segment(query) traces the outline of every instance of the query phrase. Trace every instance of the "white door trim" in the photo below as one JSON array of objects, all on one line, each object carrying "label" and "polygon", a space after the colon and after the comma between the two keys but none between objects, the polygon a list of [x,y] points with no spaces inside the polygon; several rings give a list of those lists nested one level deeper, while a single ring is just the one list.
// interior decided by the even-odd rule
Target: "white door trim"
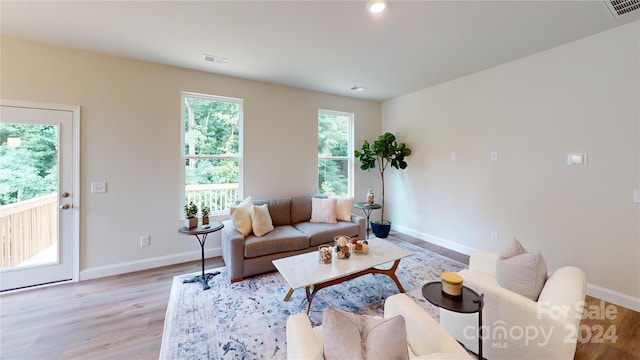
[{"label": "white door trim", "polygon": [[80,277],[80,239],[80,199],[81,195],[80,190],[80,106],[32,102],[0,99],[0,105],[8,106],[49,110],[70,111],[73,115],[72,125],[73,139],[72,164],[73,162],[72,189],[73,193],[78,195],[72,197],[73,222],[72,237],[72,263],[73,269],[71,282],[78,282]]}]

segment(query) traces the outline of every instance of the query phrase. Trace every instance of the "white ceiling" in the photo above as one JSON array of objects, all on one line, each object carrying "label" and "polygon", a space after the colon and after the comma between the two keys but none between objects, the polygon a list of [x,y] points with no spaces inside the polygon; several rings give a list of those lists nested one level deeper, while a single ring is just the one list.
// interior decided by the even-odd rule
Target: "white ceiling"
[{"label": "white ceiling", "polygon": [[[614,19],[602,0],[554,1],[391,1],[385,12],[375,16],[366,11],[366,1],[47,1],[0,1],[1,35],[28,39],[204,71],[264,81],[359,98],[385,100],[444,82],[504,63],[639,19],[639,11]],[[225,65],[203,62],[202,53],[228,58]],[[348,90],[355,85],[365,87],[361,93]]]}]

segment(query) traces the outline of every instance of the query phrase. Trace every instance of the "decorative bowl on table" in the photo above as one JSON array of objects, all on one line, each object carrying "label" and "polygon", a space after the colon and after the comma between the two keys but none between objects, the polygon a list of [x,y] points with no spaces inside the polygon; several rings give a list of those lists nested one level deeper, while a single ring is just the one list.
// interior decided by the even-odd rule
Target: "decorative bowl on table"
[{"label": "decorative bowl on table", "polygon": [[360,240],[356,237],[355,237],[351,239],[351,249],[354,254],[361,254],[365,255],[368,254],[369,250],[369,244],[367,240]]},{"label": "decorative bowl on table", "polygon": [[351,237],[343,235],[339,235],[334,237],[334,257],[337,259],[349,259],[351,255]]}]

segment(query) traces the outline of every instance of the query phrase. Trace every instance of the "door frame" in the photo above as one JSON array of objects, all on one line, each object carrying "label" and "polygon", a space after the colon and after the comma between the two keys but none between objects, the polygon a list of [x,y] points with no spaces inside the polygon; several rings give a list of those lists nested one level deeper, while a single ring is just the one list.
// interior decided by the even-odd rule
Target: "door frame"
[{"label": "door frame", "polygon": [[71,282],[78,282],[80,277],[80,239],[80,196],[81,198],[80,188],[80,106],[74,105],[69,105],[33,102],[27,101],[8,100],[0,99],[0,105],[5,106],[48,110],[67,111],[72,112],[72,139],[73,143],[72,150],[72,193],[75,194],[71,198],[73,224],[72,229],[72,279],[55,283],[39,285],[22,289],[11,290],[6,293]]}]

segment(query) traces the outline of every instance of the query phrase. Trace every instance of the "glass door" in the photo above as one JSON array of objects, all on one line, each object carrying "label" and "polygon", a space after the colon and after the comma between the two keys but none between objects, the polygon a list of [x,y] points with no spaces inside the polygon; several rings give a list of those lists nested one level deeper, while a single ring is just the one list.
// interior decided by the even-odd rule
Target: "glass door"
[{"label": "glass door", "polygon": [[0,291],[4,291],[74,279],[74,239],[77,197],[74,193],[74,174],[76,165],[74,161],[74,111],[5,105],[4,101],[0,109],[0,226],[1,246]]}]

